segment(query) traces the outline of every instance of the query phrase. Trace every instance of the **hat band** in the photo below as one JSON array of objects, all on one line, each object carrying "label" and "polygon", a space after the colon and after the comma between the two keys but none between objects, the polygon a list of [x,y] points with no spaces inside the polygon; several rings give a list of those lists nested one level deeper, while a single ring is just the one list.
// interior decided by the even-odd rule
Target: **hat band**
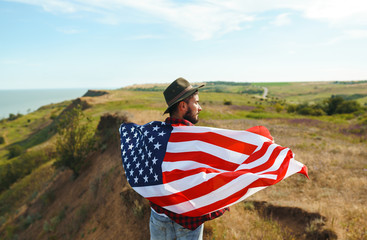
[{"label": "hat band", "polygon": [[190,85],[179,94],[174,98],[168,102],[168,106],[169,106],[173,103],[178,99],[181,97],[190,90],[192,89],[192,86]]}]

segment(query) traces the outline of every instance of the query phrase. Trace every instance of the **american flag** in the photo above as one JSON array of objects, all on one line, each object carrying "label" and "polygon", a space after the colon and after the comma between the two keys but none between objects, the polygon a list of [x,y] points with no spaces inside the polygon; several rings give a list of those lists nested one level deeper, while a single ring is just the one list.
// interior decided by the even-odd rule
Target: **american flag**
[{"label": "american flag", "polygon": [[274,143],[268,130],[264,126],[259,126],[243,131],[207,127],[189,126],[173,126],[167,123],[155,121],[141,126],[133,123],[120,125],[121,153],[123,164],[127,179],[132,188],[145,198],[166,209],[176,213],[192,217],[201,216],[229,206],[241,201],[260,190],[277,182],[295,173],[301,173],[307,176],[307,167],[294,159],[292,151],[288,148],[282,147]]}]

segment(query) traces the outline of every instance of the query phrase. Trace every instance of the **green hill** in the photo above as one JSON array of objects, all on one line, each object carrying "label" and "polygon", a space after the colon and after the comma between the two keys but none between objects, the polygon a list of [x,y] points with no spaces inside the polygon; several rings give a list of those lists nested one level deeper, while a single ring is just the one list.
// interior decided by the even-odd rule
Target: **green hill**
[{"label": "green hill", "polygon": [[[201,112],[199,125],[241,130],[257,125],[264,125],[269,129],[278,144],[289,147],[296,155],[296,159],[307,165],[309,169],[310,180],[297,176],[293,176],[252,196],[242,203],[234,206],[224,216],[205,224],[204,239],[367,239],[366,179],[367,171],[367,93],[367,81],[357,82],[246,83],[208,82],[200,93]],[[166,107],[162,92],[167,84],[149,84],[87,94],[78,99],[45,106],[34,112],[12,119],[1,119],[0,124],[0,136],[4,141],[0,145],[0,239],[121,239],[149,239],[149,205],[130,188],[125,179],[120,157],[117,127],[123,121],[131,121],[141,125],[154,120],[163,121],[166,116],[161,116]],[[82,105],[83,112],[92,122],[91,128],[95,133],[97,149],[86,157],[86,164],[76,179],[69,169],[56,169],[53,164],[56,158],[57,123],[67,111],[78,104]],[[268,96],[263,96],[265,89]]]}]

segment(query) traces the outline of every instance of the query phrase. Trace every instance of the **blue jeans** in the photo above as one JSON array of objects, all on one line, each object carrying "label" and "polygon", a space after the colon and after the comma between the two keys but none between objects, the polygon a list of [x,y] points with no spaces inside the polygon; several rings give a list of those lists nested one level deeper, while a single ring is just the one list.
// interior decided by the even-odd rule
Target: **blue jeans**
[{"label": "blue jeans", "polygon": [[162,216],[156,213],[155,211],[151,210],[150,225],[150,239],[153,240],[200,240],[203,238],[203,234],[204,224],[203,224],[194,230],[187,229],[176,223],[166,216]]}]

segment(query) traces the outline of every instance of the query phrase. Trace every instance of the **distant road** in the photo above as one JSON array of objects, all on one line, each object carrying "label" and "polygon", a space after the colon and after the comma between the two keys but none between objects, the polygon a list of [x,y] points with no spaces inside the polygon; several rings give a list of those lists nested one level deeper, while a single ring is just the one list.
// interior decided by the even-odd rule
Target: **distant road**
[{"label": "distant road", "polygon": [[262,97],[264,99],[266,99],[268,92],[268,88],[264,87],[263,86],[264,91]]}]

